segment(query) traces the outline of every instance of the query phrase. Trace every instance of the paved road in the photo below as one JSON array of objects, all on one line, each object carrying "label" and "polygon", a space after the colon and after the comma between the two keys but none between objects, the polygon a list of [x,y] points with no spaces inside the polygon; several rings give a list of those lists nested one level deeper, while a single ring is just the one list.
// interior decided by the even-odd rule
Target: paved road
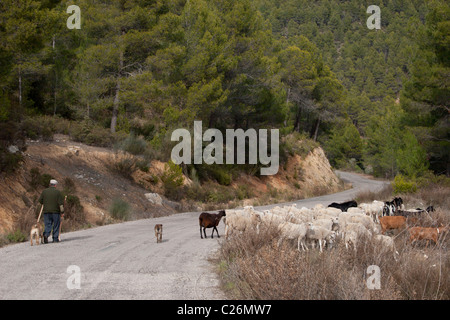
[{"label": "paved road", "polygon": [[360,192],[369,190],[372,191],[377,191],[383,188],[388,182],[384,181],[369,179],[357,174],[340,171],[335,171],[336,174],[344,181],[352,184],[352,188],[345,191],[329,195],[327,195],[285,203],[279,204],[270,205],[258,207],[261,210],[265,209],[269,209],[275,206],[289,205],[295,203],[296,203],[299,208],[303,206],[309,208],[313,207],[318,204],[328,205],[332,202],[342,202],[354,199],[356,195]]},{"label": "paved road", "polygon": [[[122,223],[62,234],[62,243],[42,245],[31,247],[29,243],[22,243],[0,248],[0,299],[180,299],[184,300],[211,299],[225,299],[218,287],[218,280],[208,259],[220,245],[217,239],[199,239],[198,213],[192,212],[157,218]],[[318,203],[328,204],[333,201],[343,201],[352,199],[357,192],[367,189],[374,190],[380,188],[385,182],[366,179],[354,174],[339,172],[341,178],[353,183],[354,188],[337,194],[296,201],[301,206],[311,207]],[[162,223],[164,227],[163,243],[156,244],[153,228],[156,223]],[[224,227],[222,222],[219,227],[219,233],[223,235]],[[80,272],[74,272],[71,266],[76,266]],[[210,235],[210,228],[206,233]]]}]

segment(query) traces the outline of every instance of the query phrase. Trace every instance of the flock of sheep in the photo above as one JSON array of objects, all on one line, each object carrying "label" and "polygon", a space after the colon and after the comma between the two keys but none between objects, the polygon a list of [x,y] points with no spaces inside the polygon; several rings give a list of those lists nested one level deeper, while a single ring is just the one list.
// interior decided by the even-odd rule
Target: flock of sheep
[{"label": "flock of sheep", "polygon": [[320,252],[325,248],[330,248],[338,238],[344,241],[347,248],[351,245],[355,248],[358,240],[361,236],[372,237],[395,252],[393,238],[380,233],[382,229],[378,221],[383,214],[385,203],[376,200],[371,203],[362,203],[358,207],[352,206],[343,210],[333,207],[324,207],[321,203],[310,209],[305,207],[299,208],[294,204],[282,207],[278,206],[262,212],[255,210],[251,205],[242,209],[226,210],[225,221],[225,238],[229,237],[236,232],[245,232],[252,228],[258,232],[264,226],[273,226],[277,228],[280,234],[279,243],[286,239],[297,240],[298,250],[306,251],[318,245]]}]

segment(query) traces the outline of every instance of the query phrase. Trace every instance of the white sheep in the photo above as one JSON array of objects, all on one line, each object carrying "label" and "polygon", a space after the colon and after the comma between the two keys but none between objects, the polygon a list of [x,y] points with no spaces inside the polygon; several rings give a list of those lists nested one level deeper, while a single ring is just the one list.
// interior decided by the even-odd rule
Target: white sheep
[{"label": "white sheep", "polygon": [[302,247],[303,251],[307,250],[307,248],[305,242],[305,238],[307,230],[307,225],[305,224],[296,224],[288,222],[279,225],[278,228],[280,232],[280,239],[278,243],[278,245],[280,244],[283,239],[297,240],[298,250],[299,252],[300,250],[300,246]]},{"label": "white sheep", "polygon": [[327,220],[331,220],[333,217],[329,215],[325,214],[317,214],[319,215],[315,215],[311,218],[313,218],[312,221],[313,222],[317,220],[322,220],[326,219]]},{"label": "white sheep", "polygon": [[226,210],[225,229],[225,238],[228,239],[229,235],[235,230],[243,232],[250,229],[255,228],[259,231],[259,225],[261,222],[261,216],[257,212],[253,211],[247,212],[243,210]]},{"label": "white sheep", "polygon": [[364,236],[370,238],[373,234],[368,230],[366,228],[363,224],[359,223],[347,223],[344,230],[343,230],[345,246],[348,250],[348,246],[351,242],[353,244],[354,250],[356,250],[356,246],[358,241],[361,236]]},{"label": "white sheep", "polygon": [[276,215],[286,220],[287,220],[292,216],[288,209],[287,209],[276,207],[271,212],[271,213]]},{"label": "white sheep", "polygon": [[282,206],[284,207],[282,209],[288,213],[290,213],[294,211],[294,210],[298,210],[297,206],[295,203],[291,205]]},{"label": "white sheep", "polygon": [[343,212],[340,209],[331,207],[326,208],[325,210],[328,215],[331,215],[337,217]]},{"label": "white sheep", "polygon": [[313,209],[313,210],[317,210],[325,208],[324,207],[324,205],[322,204],[316,204]]},{"label": "white sheep", "polygon": [[366,215],[368,215],[372,218],[374,222],[378,222],[379,221],[379,217],[381,217],[383,212],[384,202],[383,202],[375,200],[371,203],[361,203],[359,206],[363,211]]},{"label": "white sheep", "polygon": [[341,230],[345,230],[346,224],[351,222],[351,218],[355,215],[348,212],[344,212],[339,215],[339,222]]},{"label": "white sheep", "polygon": [[355,207],[351,207],[347,209],[347,212],[352,214],[353,213],[360,214],[364,214],[364,212],[361,208]]},{"label": "white sheep", "polygon": [[261,217],[261,220],[264,225],[269,226],[277,226],[281,224],[286,222],[286,219],[281,217],[281,216],[274,214],[267,210],[266,210]]},{"label": "white sheep", "polygon": [[375,241],[380,243],[384,247],[393,251],[395,250],[395,247],[393,239],[389,236],[388,236],[380,234],[379,235],[375,235],[374,238]]},{"label": "white sheep", "polygon": [[304,207],[303,207],[299,209],[300,211],[301,212],[305,214],[311,214],[312,210],[308,208]]},{"label": "white sheep", "polygon": [[352,230],[349,230],[344,233],[344,241],[347,251],[350,243],[351,244],[352,244],[354,248],[355,252],[356,250],[356,245],[358,237],[358,233],[357,232]]},{"label": "white sheep", "polygon": [[397,261],[397,255],[399,255],[398,251],[396,250],[394,241],[392,237],[380,234],[376,235],[373,238],[377,243],[381,244],[382,247],[392,252],[393,254],[394,260]]},{"label": "white sheep", "polygon": [[313,218],[316,219],[327,217],[334,218],[332,217],[337,217],[343,212],[339,209],[329,207],[331,208],[320,208],[312,211]]},{"label": "white sheep", "polygon": [[327,242],[331,244],[335,241],[336,233],[323,227],[319,226],[315,226],[311,223],[309,223],[308,228],[306,234],[306,239],[308,242],[312,242],[313,245],[315,241],[318,241],[320,250],[320,252],[322,252],[322,248],[327,244]]},{"label": "white sheep", "polygon": [[[309,209],[303,208],[299,210],[292,210],[291,213],[291,217],[292,217],[298,221],[305,222],[303,223],[311,222],[313,218],[312,210],[311,212]],[[307,210],[304,210],[305,209]]]},{"label": "white sheep", "polygon": [[375,225],[373,221],[369,216],[363,215],[352,215],[349,222],[354,223],[361,223],[365,228],[371,232],[375,232]]},{"label": "white sheep", "polygon": [[337,231],[339,228],[339,220],[337,217],[331,218],[327,217],[329,218],[325,218],[313,220],[312,224],[315,226],[320,226],[332,231]]},{"label": "white sheep", "polygon": [[287,222],[295,223],[296,224],[300,224],[304,223],[309,222],[307,219],[303,219],[303,218],[292,213],[291,214],[287,220]]}]

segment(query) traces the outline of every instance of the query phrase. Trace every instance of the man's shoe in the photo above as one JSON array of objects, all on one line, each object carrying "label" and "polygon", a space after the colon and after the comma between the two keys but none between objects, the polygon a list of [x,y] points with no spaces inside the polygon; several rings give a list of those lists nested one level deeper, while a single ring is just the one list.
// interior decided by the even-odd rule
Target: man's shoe
[{"label": "man's shoe", "polygon": [[44,236],[44,244],[47,244],[48,242],[48,237],[46,236]]}]

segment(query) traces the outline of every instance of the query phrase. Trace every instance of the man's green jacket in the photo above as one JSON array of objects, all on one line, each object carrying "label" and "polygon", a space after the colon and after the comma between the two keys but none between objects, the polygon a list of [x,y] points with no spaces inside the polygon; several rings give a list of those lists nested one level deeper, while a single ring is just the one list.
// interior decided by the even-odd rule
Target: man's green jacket
[{"label": "man's green jacket", "polygon": [[64,199],[62,194],[59,190],[54,187],[49,187],[43,191],[39,199],[39,203],[43,204],[43,213],[61,213],[60,210],[60,206],[65,204],[64,203]]}]

